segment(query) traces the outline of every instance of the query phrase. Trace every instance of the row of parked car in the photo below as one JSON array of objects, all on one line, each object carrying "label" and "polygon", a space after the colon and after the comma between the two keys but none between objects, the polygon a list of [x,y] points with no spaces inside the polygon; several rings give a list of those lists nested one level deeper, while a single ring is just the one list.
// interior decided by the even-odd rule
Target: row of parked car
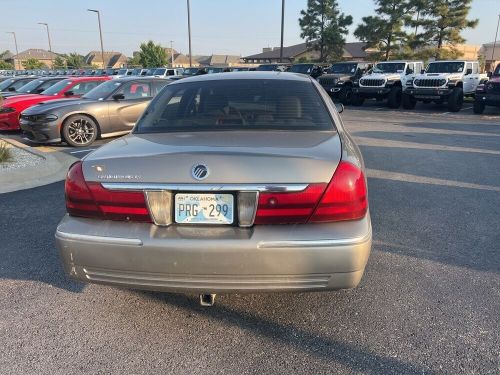
[{"label": "row of parked car", "polygon": [[[110,137],[128,133],[155,95],[174,79],[190,76],[226,72],[228,68],[206,67],[182,69],[156,68],[154,74],[138,75],[132,70],[125,69],[124,74],[106,75],[30,76],[24,74],[0,78],[0,130],[21,130],[29,140],[39,143],[56,143],[63,142],[76,147],[88,146],[98,138]],[[474,113],[482,113],[487,105],[500,106],[500,64],[491,75],[480,74],[478,61],[432,61],[424,71],[422,61],[386,61],[374,65],[364,62],[347,62],[335,63],[327,69],[317,64],[295,64],[291,66],[280,64],[265,64],[254,69],[260,71],[285,71],[310,75],[318,80],[334,101],[360,106],[367,99],[385,100],[390,108],[397,108],[402,105],[405,109],[413,109],[418,101],[441,103],[447,103],[449,111],[459,111],[466,96],[475,97]],[[250,68],[230,68],[231,71],[244,71]]]}]

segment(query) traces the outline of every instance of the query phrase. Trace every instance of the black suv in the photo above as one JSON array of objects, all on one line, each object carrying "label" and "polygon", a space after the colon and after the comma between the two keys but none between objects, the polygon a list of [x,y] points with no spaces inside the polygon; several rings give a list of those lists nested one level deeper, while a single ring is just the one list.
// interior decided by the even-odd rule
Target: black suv
[{"label": "black suv", "polygon": [[289,71],[290,72],[305,74],[311,76],[311,77],[316,79],[322,75],[323,73],[323,67],[320,65],[312,63],[296,63],[298,64],[293,64]]},{"label": "black suv", "polygon": [[351,61],[347,62],[343,62],[333,63],[327,72],[327,73],[318,78],[318,81],[331,97],[338,100],[344,104],[350,104],[352,97],[352,88],[354,83],[374,65],[371,63]]}]

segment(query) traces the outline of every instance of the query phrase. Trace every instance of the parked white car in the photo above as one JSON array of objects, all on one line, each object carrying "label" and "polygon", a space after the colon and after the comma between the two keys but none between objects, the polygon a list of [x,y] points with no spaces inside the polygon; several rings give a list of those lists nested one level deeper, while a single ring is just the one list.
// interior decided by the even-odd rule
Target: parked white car
[{"label": "parked white car", "polygon": [[358,81],[354,81],[352,105],[362,105],[365,99],[387,100],[387,105],[391,108],[397,108],[401,105],[403,88],[409,80],[413,80],[416,73],[423,69],[423,61],[388,61],[377,63],[371,71],[367,74],[362,76]]},{"label": "parked white car", "polygon": [[438,104],[446,102],[449,111],[454,112],[458,112],[462,107],[464,97],[468,96],[473,97],[479,84],[488,79],[486,74],[480,74],[479,61],[455,60],[449,60],[447,61],[436,61],[429,63],[425,71],[418,75],[413,79],[406,82],[403,98],[403,107],[406,109],[413,109],[418,101],[422,101],[426,103],[434,102]]},{"label": "parked white car", "polygon": [[157,68],[154,73],[154,77],[161,78],[171,79],[172,77],[181,76],[182,76],[184,70],[181,68]]}]

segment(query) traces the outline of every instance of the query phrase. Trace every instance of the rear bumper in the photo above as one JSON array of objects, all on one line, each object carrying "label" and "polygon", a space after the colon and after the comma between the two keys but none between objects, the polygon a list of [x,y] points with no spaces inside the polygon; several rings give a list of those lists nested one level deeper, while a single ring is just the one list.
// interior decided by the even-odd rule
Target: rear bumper
[{"label": "rear bumper", "polygon": [[371,250],[372,235],[369,214],[364,218],[358,221],[323,224],[277,226],[256,226],[252,228],[222,227],[196,227],[181,226],[159,227],[151,224],[103,221],[65,216],[57,228],[56,241],[65,270],[72,278],[82,281],[108,284],[146,290],[206,293],[294,291],[345,289],[356,287],[360,281]]}]

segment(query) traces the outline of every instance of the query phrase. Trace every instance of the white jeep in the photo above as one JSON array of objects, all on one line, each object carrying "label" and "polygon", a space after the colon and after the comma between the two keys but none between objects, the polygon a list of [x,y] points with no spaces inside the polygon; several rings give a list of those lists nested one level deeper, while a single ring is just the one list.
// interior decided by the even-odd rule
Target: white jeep
[{"label": "white jeep", "polygon": [[358,81],[354,81],[353,93],[353,97],[352,101],[353,105],[362,105],[365,99],[373,98],[379,101],[387,100],[387,105],[391,108],[397,108],[401,105],[403,88],[408,80],[413,80],[416,72],[420,72],[424,66],[422,61],[387,61],[377,63],[371,71],[367,74],[362,76]]},{"label": "white jeep", "polygon": [[426,103],[434,102],[438,104],[446,102],[449,111],[454,112],[458,112],[462,107],[464,97],[468,96],[473,97],[477,87],[483,80],[487,79],[486,75],[480,74],[479,61],[454,60],[452,61],[436,61],[429,63],[425,71],[418,75],[412,80],[407,81],[404,88],[403,99],[403,107],[406,109],[413,109],[418,101],[422,101]]}]

